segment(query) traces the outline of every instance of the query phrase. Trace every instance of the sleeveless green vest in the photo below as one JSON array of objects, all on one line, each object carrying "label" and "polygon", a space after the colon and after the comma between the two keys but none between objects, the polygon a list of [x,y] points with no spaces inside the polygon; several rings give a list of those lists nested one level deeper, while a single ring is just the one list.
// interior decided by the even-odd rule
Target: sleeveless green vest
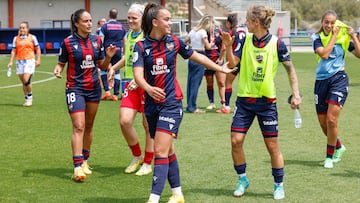
[{"label": "sleeveless green vest", "polygon": [[259,98],[263,97],[274,98],[276,97],[276,91],[274,81],[277,71],[278,65],[278,61],[277,44],[278,38],[274,34],[266,46],[262,48],[258,48],[253,45],[253,34],[249,33],[246,37],[242,52],[239,81],[238,90],[238,97],[246,97]]},{"label": "sleeveless green vest", "polygon": [[136,42],[143,38],[143,32],[140,34],[135,38],[132,37],[132,35],[133,31],[129,31],[125,47],[125,78],[133,78],[132,63],[133,65],[133,52]]}]

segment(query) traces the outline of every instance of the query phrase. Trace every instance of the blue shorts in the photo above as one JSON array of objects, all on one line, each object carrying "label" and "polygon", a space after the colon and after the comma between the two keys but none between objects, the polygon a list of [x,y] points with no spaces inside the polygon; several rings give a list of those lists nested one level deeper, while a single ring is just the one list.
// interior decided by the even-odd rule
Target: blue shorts
[{"label": "blue shorts", "polygon": [[319,114],[327,112],[329,103],[343,107],[345,103],[348,93],[349,80],[347,75],[344,71],[340,71],[333,76],[327,79],[323,80],[316,80],[314,90],[314,97],[316,109],[317,113]]},{"label": "blue shorts", "polygon": [[150,135],[153,139],[155,136],[156,131],[160,131],[168,134],[174,137],[175,138],[177,138],[178,134],[179,127],[183,117],[183,110],[182,103],[183,102],[179,101],[176,103],[166,104],[160,104],[152,106],[146,106],[146,103],[145,106],[145,113],[149,128]]},{"label": "blue shorts", "polygon": [[66,101],[69,113],[84,112],[85,112],[86,108],[86,102],[93,102],[98,103],[101,99],[101,90],[99,87],[98,89],[89,91],[72,89],[66,89]]},{"label": "blue shorts", "polygon": [[260,98],[251,98],[237,97],[235,111],[233,116],[233,120],[231,126],[231,132],[241,133],[246,134],[250,127],[256,115],[257,116],[258,122],[264,138],[273,138],[278,136],[278,114],[276,104],[276,99]]},{"label": "blue shorts", "polygon": [[205,69],[204,75],[206,76],[210,76],[215,74],[216,71],[211,70],[209,69]]}]

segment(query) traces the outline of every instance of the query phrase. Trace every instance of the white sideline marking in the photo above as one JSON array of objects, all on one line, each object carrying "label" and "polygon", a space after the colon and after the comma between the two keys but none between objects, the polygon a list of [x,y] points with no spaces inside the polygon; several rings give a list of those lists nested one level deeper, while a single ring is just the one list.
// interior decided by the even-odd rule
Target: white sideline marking
[{"label": "white sideline marking", "polygon": [[[54,76],[43,80],[42,80],[31,82],[33,84],[41,83],[44,82],[49,81],[57,78]],[[22,83],[13,85],[5,86],[0,87],[0,89],[5,89],[9,88],[18,87],[22,86]],[[52,75],[54,74],[51,72],[40,71],[36,71],[36,73],[42,73]]]}]

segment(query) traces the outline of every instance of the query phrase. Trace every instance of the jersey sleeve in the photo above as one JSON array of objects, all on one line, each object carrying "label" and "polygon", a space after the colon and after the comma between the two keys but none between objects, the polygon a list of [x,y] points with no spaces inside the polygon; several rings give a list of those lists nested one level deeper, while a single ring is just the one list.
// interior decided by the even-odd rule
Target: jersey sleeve
[{"label": "jersey sleeve", "polygon": [[241,59],[243,45],[244,45],[246,37],[245,35],[240,35],[237,33],[235,33],[235,39],[233,45],[233,54],[240,59]]},{"label": "jersey sleeve", "polygon": [[34,35],[32,35],[32,39],[35,47],[40,45],[39,44],[39,43],[36,36]]},{"label": "jersey sleeve", "polygon": [[313,34],[311,37],[313,46],[313,50],[316,51],[317,48],[322,47],[323,47],[323,45],[320,38],[319,34]]},{"label": "jersey sleeve", "polygon": [[101,36],[96,36],[96,38],[99,44],[100,50],[99,54],[98,59],[101,60],[105,59],[106,52],[102,41],[100,37]]},{"label": "jersey sleeve", "polygon": [[12,47],[13,49],[16,48],[16,35],[13,39],[12,43]]},{"label": "jersey sleeve", "polygon": [[353,41],[350,41],[349,48],[348,46],[348,51],[351,52],[356,49],[355,48]]},{"label": "jersey sleeve", "polygon": [[141,47],[140,48],[140,43],[142,42],[137,42],[134,47],[133,58],[133,67],[144,67],[144,62],[143,53],[142,55],[143,51]]},{"label": "jersey sleeve", "polygon": [[178,52],[184,59],[188,59],[193,53],[193,51],[190,47],[189,45],[188,45],[182,40],[178,38],[177,38],[179,42],[179,52]]},{"label": "jersey sleeve", "polygon": [[63,41],[60,48],[59,52],[58,61],[62,63],[66,63],[68,60],[68,52],[66,48],[65,40],[63,40]]},{"label": "jersey sleeve", "polygon": [[278,39],[278,58],[279,62],[290,61],[291,59],[291,57],[287,48],[285,44],[282,40]]}]

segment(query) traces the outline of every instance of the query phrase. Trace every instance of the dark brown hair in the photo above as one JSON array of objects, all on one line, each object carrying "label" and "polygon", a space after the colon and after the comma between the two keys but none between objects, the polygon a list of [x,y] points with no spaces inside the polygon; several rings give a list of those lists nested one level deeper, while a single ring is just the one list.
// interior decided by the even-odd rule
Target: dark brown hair
[{"label": "dark brown hair", "polygon": [[142,22],[141,27],[144,32],[145,36],[150,34],[150,31],[151,33],[153,27],[152,23],[153,19],[157,19],[160,10],[165,9],[166,8],[161,5],[153,3],[148,3],[145,8],[144,11],[144,13],[142,17]]},{"label": "dark brown hair", "polygon": [[77,26],[76,28],[75,23],[79,23],[80,18],[83,13],[88,11],[84,10],[86,9],[78,9],[78,10],[74,12],[71,16],[71,34],[73,34],[77,32]]}]

